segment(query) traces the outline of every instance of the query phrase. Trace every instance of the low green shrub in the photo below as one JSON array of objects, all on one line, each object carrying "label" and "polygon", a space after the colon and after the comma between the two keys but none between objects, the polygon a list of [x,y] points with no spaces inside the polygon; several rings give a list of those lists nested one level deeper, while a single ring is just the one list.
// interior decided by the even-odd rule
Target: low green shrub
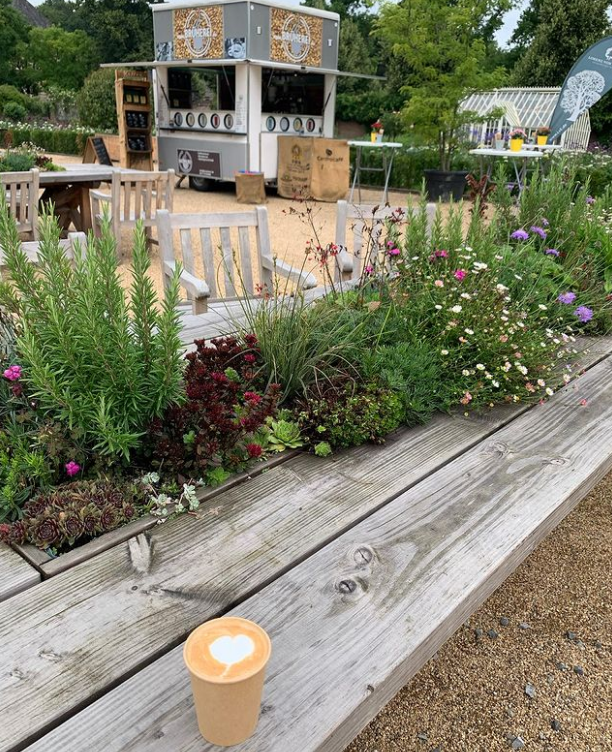
[{"label": "low green shrub", "polygon": [[35,145],[48,152],[75,155],[81,155],[84,150],[87,138],[93,134],[93,130],[80,128],[61,128],[46,124],[21,124],[17,125],[13,122],[0,120],[0,142],[8,146],[17,147],[26,143]]},{"label": "low green shrub", "polygon": [[23,121],[27,116],[27,111],[25,107],[18,103],[13,101],[9,101],[4,105],[3,110],[3,115],[9,119],[15,121]]},{"label": "low green shrub", "polygon": [[359,445],[367,442],[382,443],[387,435],[397,429],[402,423],[404,415],[404,406],[401,397],[396,393],[373,384],[362,385],[344,380],[317,384],[308,390],[304,399],[298,402],[297,409],[299,425],[304,434],[309,437],[312,443],[319,446],[320,442],[326,442],[332,449]]}]

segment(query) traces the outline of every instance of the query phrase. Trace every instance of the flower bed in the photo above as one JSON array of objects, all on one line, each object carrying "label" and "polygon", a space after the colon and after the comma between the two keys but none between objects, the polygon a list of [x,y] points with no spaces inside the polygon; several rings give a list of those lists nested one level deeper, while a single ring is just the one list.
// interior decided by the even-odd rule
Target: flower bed
[{"label": "flower bed", "polygon": [[[0,205],[0,242],[5,250],[8,275],[0,290],[0,347],[3,377],[0,387],[0,536],[14,546],[35,545],[55,556],[123,526],[137,532],[156,521],[197,509],[201,499],[287,450],[303,449],[324,457],[339,448],[380,441],[399,427],[425,422],[438,410],[488,408],[497,404],[544,401],[572,377],[575,335],[609,330],[612,286],[611,198],[590,199],[588,185],[577,185],[572,169],[559,162],[544,179],[535,177],[517,207],[502,183],[485,192],[490,207],[478,206],[467,223],[462,206],[452,207],[445,222],[438,218],[429,237],[424,207],[408,214],[396,210],[382,231],[366,237],[362,275],[355,290],[331,283],[337,246],[313,238],[304,261],[326,267],[330,294],[310,304],[299,294],[245,306],[247,325],[237,336],[195,342],[195,350],[183,358],[177,312],[178,278],[170,285],[164,301],[156,301],[143,229],[136,231],[130,291],[120,285],[115,244],[107,226],[72,266],[58,246],[59,232],[51,217],[42,217],[41,275],[23,257],[15,228]],[[311,210],[296,210],[312,222]]]},{"label": "flower bed", "polygon": [[0,120],[0,145],[7,147],[16,147],[22,144],[33,144],[48,152],[71,155],[82,155],[88,137],[94,135],[94,131],[80,126],[62,127],[49,122],[16,124],[11,121]]}]

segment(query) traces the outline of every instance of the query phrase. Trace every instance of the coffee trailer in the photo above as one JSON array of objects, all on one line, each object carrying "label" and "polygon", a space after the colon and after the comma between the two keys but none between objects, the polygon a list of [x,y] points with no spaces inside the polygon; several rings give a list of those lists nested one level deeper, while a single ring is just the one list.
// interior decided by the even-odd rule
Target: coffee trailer
[{"label": "coffee trailer", "polygon": [[152,68],[159,166],[189,177],[192,187],[206,190],[212,180],[232,181],[239,171],[262,172],[267,183],[277,179],[278,154],[277,141],[280,135],[333,137],[336,81],[341,74],[338,70],[339,15],[311,8],[283,6],[264,0],[218,0],[207,4],[168,3],[152,5],[154,27],[155,61],[148,63],[131,63],[131,67]]}]

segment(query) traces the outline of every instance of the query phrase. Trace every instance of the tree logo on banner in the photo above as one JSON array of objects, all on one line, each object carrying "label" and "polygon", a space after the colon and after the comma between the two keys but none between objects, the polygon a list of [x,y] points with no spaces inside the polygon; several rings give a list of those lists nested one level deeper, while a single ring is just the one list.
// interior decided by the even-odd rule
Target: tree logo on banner
[{"label": "tree logo on banner", "polygon": [[586,69],[572,76],[567,80],[560,104],[562,110],[568,114],[567,121],[575,122],[582,113],[598,101],[601,97],[605,87],[605,79],[603,75],[596,71]]}]

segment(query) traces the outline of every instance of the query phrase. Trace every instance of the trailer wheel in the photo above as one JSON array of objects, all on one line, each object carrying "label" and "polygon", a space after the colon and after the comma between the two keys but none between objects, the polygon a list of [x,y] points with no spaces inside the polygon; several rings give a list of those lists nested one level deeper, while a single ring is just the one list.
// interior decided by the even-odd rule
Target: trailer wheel
[{"label": "trailer wheel", "polygon": [[213,180],[204,177],[194,176],[189,176],[189,184],[190,188],[199,191],[203,192],[211,190],[213,186]]}]

